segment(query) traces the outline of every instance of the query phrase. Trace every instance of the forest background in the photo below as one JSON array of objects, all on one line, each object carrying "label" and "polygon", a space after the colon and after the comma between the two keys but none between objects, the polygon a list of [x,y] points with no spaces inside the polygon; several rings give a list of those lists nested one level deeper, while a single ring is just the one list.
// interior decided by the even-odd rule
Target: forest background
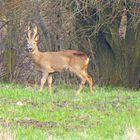
[{"label": "forest background", "polygon": [[[41,75],[38,73],[36,68],[25,51],[27,27],[29,23],[34,23],[38,25],[40,36],[40,41],[39,48],[43,51],[57,51],[71,49],[80,50],[86,53],[90,56],[90,62],[89,71],[93,76],[96,84],[103,86],[110,85],[128,87],[134,89],[138,89],[140,85],[140,0],[66,0],[0,0],[0,82],[11,82],[33,84],[38,84]],[[66,72],[60,74],[56,73],[53,78],[54,78],[54,84],[65,83],[72,85],[78,84],[79,80],[75,75],[66,71]]]}]

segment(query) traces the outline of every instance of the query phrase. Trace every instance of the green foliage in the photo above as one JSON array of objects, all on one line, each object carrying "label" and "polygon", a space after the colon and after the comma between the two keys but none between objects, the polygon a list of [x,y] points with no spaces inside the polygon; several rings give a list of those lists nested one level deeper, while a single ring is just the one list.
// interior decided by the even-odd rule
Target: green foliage
[{"label": "green foliage", "polygon": [[46,89],[40,94],[37,87],[32,88],[30,87],[24,87],[13,85],[2,84],[0,87],[0,124],[1,128],[0,129],[4,129],[5,131],[9,131],[18,139],[38,139],[42,140],[49,139],[84,139],[91,140],[89,139],[110,140],[114,139],[126,140],[126,133],[127,129],[133,127],[140,133],[140,122],[139,118],[140,114],[139,108],[140,104],[140,96],[139,91],[133,91],[123,88],[104,87],[104,88],[97,87],[94,91],[93,95],[90,94],[88,89],[86,88],[79,96],[75,96],[75,90],[70,88],[66,86],[59,86],[55,92],[50,95]]}]

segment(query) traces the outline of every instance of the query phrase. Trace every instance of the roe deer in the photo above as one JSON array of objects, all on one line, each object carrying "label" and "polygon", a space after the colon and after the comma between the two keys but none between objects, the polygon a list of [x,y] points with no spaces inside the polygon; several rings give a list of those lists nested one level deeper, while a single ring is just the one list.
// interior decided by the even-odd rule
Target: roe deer
[{"label": "roe deer", "polygon": [[40,88],[40,90],[41,92],[46,81],[47,79],[48,81],[48,83],[50,94],[52,90],[52,74],[55,72],[60,72],[66,69],[68,69],[72,72],[74,73],[81,78],[81,83],[79,88],[77,92],[77,96],[80,93],[83,88],[86,81],[88,81],[88,82],[90,86],[90,90],[92,93],[93,84],[93,80],[92,78],[87,72],[89,61],[89,57],[84,53],[79,51],[73,50],[69,50],[54,52],[43,52],[39,51],[38,46],[39,42],[39,38],[38,29],[36,25],[33,29],[34,31],[32,34],[31,26],[28,26],[27,39],[27,44],[26,49],[30,55],[33,61],[40,69],[42,73],[41,83]]}]

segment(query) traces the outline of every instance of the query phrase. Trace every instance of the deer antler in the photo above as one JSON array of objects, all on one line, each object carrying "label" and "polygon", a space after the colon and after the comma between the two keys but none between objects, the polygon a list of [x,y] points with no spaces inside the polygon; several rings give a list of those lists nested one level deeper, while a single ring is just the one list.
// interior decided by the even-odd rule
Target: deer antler
[{"label": "deer antler", "polygon": [[34,31],[33,39],[37,42],[39,41],[39,37],[38,28],[35,24]]},{"label": "deer antler", "polygon": [[36,25],[34,28],[34,33],[33,37],[35,40],[35,36],[36,37],[38,33],[38,29]]},{"label": "deer antler", "polygon": [[31,25],[29,25],[27,31],[28,29],[27,35],[28,39],[31,39],[31,33],[32,35],[31,30]]}]

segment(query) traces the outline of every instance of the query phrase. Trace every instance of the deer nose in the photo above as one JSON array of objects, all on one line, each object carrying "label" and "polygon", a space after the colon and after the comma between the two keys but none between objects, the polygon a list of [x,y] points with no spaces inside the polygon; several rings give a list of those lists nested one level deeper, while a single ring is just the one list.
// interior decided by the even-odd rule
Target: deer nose
[{"label": "deer nose", "polygon": [[27,49],[29,50],[27,51],[32,52],[32,48],[31,47]]},{"label": "deer nose", "polygon": [[32,48],[28,43],[25,48],[26,51],[28,52],[32,52]]}]

